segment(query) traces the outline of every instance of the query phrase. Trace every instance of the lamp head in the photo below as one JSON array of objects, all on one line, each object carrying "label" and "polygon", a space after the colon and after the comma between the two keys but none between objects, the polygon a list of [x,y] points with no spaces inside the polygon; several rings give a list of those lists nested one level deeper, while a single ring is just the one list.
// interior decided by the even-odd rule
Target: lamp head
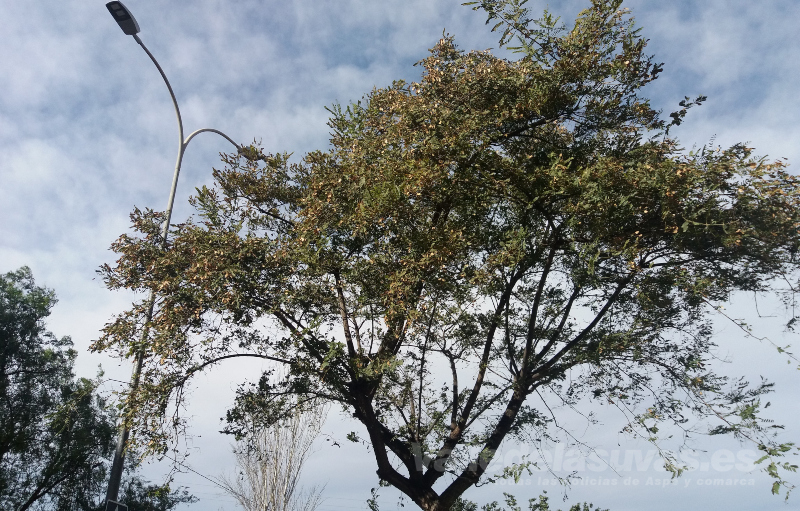
[{"label": "lamp head", "polygon": [[127,35],[136,35],[140,30],[139,26],[137,22],[130,11],[126,8],[122,2],[118,1],[111,1],[105,5],[123,31]]}]

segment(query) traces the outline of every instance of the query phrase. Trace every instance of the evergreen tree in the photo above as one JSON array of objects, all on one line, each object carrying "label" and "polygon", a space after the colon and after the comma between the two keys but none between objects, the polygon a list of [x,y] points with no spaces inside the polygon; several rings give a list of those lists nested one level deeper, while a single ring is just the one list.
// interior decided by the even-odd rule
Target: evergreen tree
[{"label": "evergreen tree", "polygon": [[[74,377],[73,368],[77,354],[69,337],[58,338],[46,329],[44,322],[57,300],[51,290],[36,286],[30,269],[24,268],[0,276],[0,508],[11,510],[45,509],[60,511],[92,511],[102,509],[108,467],[115,443],[115,415],[97,392],[98,381]],[[182,502],[195,501],[184,491],[170,491],[168,487],[149,484],[129,470],[124,488],[122,502],[130,502],[130,511],[169,511]]]}]

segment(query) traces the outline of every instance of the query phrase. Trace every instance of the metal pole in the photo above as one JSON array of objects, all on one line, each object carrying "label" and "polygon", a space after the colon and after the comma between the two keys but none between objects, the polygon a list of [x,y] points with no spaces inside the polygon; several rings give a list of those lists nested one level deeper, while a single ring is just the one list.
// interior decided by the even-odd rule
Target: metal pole
[{"label": "metal pole", "polygon": [[[185,150],[191,140],[198,134],[204,132],[211,132],[220,135],[241,151],[241,147],[228,136],[219,130],[208,128],[203,128],[195,131],[184,139],[182,119],[176,98],[172,88],[163,70],[155,58],[136,34],[132,34],[134,39],[144,50],[155,65],[162,77],[170,93],[177,119],[179,134],[179,149],[174,171],[172,183],[166,211],[166,215],[161,232],[161,248],[166,248],[168,234],[174,202],[181,165]],[[107,489],[106,502],[117,501],[121,478],[124,467],[125,452],[130,431],[128,423],[124,419],[121,424]],[[133,395],[138,387],[145,355],[143,348],[136,355],[131,378],[129,395]],[[142,337],[142,347],[146,342],[153,313],[155,300],[155,293],[151,291],[148,301],[148,310]]]}]

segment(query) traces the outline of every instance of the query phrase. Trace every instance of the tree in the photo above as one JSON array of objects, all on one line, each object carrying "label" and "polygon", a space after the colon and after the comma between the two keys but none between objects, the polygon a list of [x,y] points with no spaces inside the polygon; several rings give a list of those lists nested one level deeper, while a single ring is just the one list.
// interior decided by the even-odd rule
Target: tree
[{"label": "tree", "polygon": [[[737,292],[781,292],[781,282],[796,286],[800,217],[798,182],[781,161],[769,162],[744,145],[684,152],[672,134],[690,108],[706,98],[686,99],[667,123],[640,92],[661,73],[661,66],[645,53],[646,42],[619,0],[594,0],[568,30],[549,14],[532,21],[521,0],[484,0],[478,5],[501,32],[501,44],[517,52],[517,60],[457,48],[452,37],[444,37],[421,62],[422,80],[375,89],[355,105],[331,107],[332,148],[309,153],[299,162],[252,147],[224,158],[225,168],[214,172],[216,187],[199,189],[192,201],[202,217],[173,227],[168,248],[159,248],[160,212],[135,210],[131,217],[136,234],[121,236],[113,246],[120,259],[100,270],[108,286],[158,294],[153,320],[145,325],[148,302],[141,301],[109,323],[94,350],[146,351],[143,385],[126,402],[139,442],[157,452],[169,443],[174,426],[166,409],[182,400],[182,387],[198,372],[235,357],[261,357],[289,368],[278,384],[265,379],[241,392],[230,416],[232,428],[244,413],[258,411],[268,424],[286,416],[294,402],[287,395],[338,402],[363,426],[381,478],[426,510],[445,510],[481,479],[500,444],[508,438],[547,437],[554,425],[547,402],[618,402],[635,412],[624,426],[657,443],[659,424],[683,425],[687,412],[709,420],[711,431],[753,440],[764,450],[779,491],[778,456],[793,446],[776,442],[758,416],[759,397],[771,387],[727,380],[715,373],[708,353],[715,346],[709,313]],[[667,468],[681,472],[665,450]],[[146,344],[138,340],[142,328],[150,329]]]},{"label": "tree", "polygon": [[[549,498],[546,491],[536,499],[529,499],[528,506],[529,511],[551,511],[549,504]],[[521,508],[514,497],[508,493],[504,493],[504,500],[507,507],[505,511],[521,511]],[[596,508],[590,504],[584,503],[582,504],[576,504],[570,507],[569,511],[609,511]],[[482,511],[500,511],[504,509],[495,501],[481,507]],[[465,509],[477,511],[477,505],[470,503],[466,503],[466,505],[462,504]]]},{"label": "tree", "polygon": [[[183,487],[171,491],[169,484],[163,485],[151,484],[132,472],[137,468],[134,464],[122,482],[120,501],[128,507],[128,511],[170,511],[183,503],[191,504],[197,502],[197,498],[192,495]],[[91,509],[99,511],[104,508],[104,494],[100,494],[101,498]],[[104,491],[106,487],[107,477],[104,477],[100,490]]]},{"label": "tree", "polygon": [[[115,416],[97,392],[97,381],[74,377],[73,366],[77,354],[69,337],[57,338],[45,329],[44,321],[56,301],[53,291],[35,285],[30,269],[24,268],[0,276],[0,507],[11,510],[48,509],[69,511],[102,509],[107,465],[114,448]],[[143,511],[168,511],[181,502],[193,502],[194,498],[181,491],[171,492],[168,487],[149,485],[130,472],[122,499],[135,504],[129,509]]]},{"label": "tree", "polygon": [[76,354],[68,337],[58,339],[45,329],[43,323],[55,301],[53,292],[36,286],[28,268],[0,276],[0,404],[0,501],[6,509],[29,509],[38,501],[47,498],[55,500],[58,508],[65,508],[59,503],[98,475],[103,458],[107,456],[114,424],[107,421],[94,394],[94,383],[84,379],[75,382],[72,369]]},{"label": "tree", "polygon": [[321,504],[322,488],[315,487],[305,490],[299,486],[300,475],[311,452],[312,444],[318,436],[326,415],[326,410],[320,407],[314,407],[303,413],[297,408],[290,417],[269,428],[262,427],[258,421],[250,421],[251,430],[247,436],[241,438],[235,450],[238,474],[232,479],[223,479],[222,484],[228,494],[233,496],[246,511],[315,511]]}]

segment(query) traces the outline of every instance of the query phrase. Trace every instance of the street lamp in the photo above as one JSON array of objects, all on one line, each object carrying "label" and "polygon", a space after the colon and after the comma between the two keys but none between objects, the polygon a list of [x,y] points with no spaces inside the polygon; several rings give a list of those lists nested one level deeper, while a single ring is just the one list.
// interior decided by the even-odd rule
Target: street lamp
[{"label": "street lamp", "polygon": [[[125,34],[133,36],[134,40],[141,46],[150,58],[160,73],[170,93],[177,119],[179,134],[179,149],[166,211],[166,215],[161,232],[161,241],[162,247],[166,247],[168,233],[181,164],[186,147],[195,136],[203,132],[211,132],[220,135],[236,147],[239,152],[243,149],[228,136],[219,130],[208,128],[198,129],[185,138],[182,120],[176,97],[168,80],[160,65],[138,36],[140,29],[136,20],[130,11],[119,0],[106,3],[107,8]],[[108,486],[106,498],[106,511],[124,510],[128,509],[117,502],[119,487],[124,465],[124,455],[129,433],[129,428],[123,419],[119,434]],[[141,350],[136,356],[130,384],[131,394],[135,391],[138,386],[145,353]],[[146,323],[152,320],[155,296],[151,290]],[[148,336],[146,328],[142,337]]]},{"label": "street lamp", "polygon": [[133,16],[121,2],[114,1],[106,4],[106,7],[115,19],[125,34],[135,36],[140,30],[138,23]]}]

